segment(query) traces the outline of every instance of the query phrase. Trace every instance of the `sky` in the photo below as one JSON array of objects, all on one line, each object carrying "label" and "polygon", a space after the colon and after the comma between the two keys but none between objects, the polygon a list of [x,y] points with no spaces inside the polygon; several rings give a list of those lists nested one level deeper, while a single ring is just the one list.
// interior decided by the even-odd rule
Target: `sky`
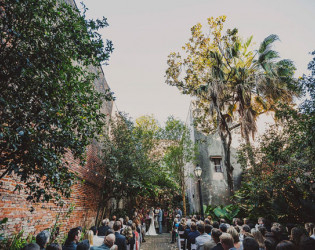
[{"label": "sky", "polygon": [[[168,86],[165,82],[165,71],[167,67],[167,56],[172,52],[182,52],[181,48],[188,40],[190,36],[190,28],[199,22],[205,24],[208,17],[227,15],[226,28],[238,28],[240,35],[245,38],[254,35],[253,41],[258,44],[266,37],[271,34],[276,34],[280,37],[280,41],[276,43],[275,49],[280,52],[280,57],[293,60],[297,68],[296,76],[300,76],[307,71],[307,64],[311,59],[309,52],[315,50],[315,0],[175,0],[82,0],[88,9],[87,16],[94,19],[106,16],[109,26],[100,32],[104,38],[112,41],[115,49],[109,61],[109,65],[103,67],[106,79],[111,89],[115,93],[117,109],[125,112],[135,119],[142,115],[154,115],[162,125],[168,116],[172,115],[185,121],[187,116],[191,97],[180,94],[176,87]],[[76,0],[78,7],[80,1]]]}]

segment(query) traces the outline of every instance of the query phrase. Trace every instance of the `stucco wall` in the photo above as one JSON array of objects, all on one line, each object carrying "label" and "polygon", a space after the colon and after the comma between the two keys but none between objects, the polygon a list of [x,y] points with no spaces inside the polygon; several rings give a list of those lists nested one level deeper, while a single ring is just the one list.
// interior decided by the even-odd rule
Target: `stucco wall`
[{"label": "stucco wall", "polygon": [[[202,193],[203,205],[214,205],[229,204],[229,195],[227,181],[226,168],[223,161],[224,157],[224,153],[219,135],[218,134],[206,135],[196,130],[193,126],[193,116],[190,108],[186,122],[191,132],[191,138],[193,142],[197,143],[199,155],[198,158],[198,164],[203,170],[201,178]],[[197,179],[190,176],[186,182],[188,200],[190,205],[190,213],[200,211],[200,204]],[[234,178],[235,188],[238,188],[240,184],[241,174],[241,167],[237,162],[237,158],[236,154],[237,150],[234,145],[238,145],[240,137],[238,131],[236,130],[233,135],[234,142],[231,148],[231,162],[234,168],[233,174]],[[222,158],[221,165],[222,163],[223,173],[215,171],[215,167],[213,162],[210,158],[214,156],[221,156]],[[195,168],[194,164],[188,163],[185,165],[187,176],[192,175]]]}]

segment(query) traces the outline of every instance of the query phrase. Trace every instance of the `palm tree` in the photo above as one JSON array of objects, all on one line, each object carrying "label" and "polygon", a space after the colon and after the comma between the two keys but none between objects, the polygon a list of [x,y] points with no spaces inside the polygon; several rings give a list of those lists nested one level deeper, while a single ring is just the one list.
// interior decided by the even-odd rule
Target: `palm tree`
[{"label": "palm tree", "polygon": [[272,49],[272,45],[279,37],[275,35],[271,35],[264,39],[257,51],[251,50],[252,37],[244,41],[239,37],[237,29],[227,30],[226,34],[222,35],[223,24],[225,20],[225,16],[214,19],[208,19],[211,37],[205,36],[199,23],[192,28],[192,37],[184,47],[187,57],[182,59],[180,54],[171,53],[168,60],[169,67],[166,72],[167,83],[179,88],[183,94],[188,94],[196,97],[195,121],[200,129],[207,133],[217,132],[221,138],[224,154],[224,162],[227,172],[227,181],[231,194],[234,190],[233,177],[233,167],[230,161],[230,148],[232,140],[232,130],[239,127],[242,135],[248,145],[250,145],[250,136],[254,136],[257,129],[256,124],[257,117],[262,113],[276,109],[278,101],[291,102],[297,88],[293,77],[294,67],[292,62],[288,60],[275,61],[279,58],[278,53]]}]

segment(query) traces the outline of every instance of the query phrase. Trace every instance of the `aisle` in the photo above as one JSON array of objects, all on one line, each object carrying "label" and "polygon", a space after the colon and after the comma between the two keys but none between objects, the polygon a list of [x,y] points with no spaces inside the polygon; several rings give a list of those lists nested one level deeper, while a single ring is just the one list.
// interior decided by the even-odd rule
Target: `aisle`
[{"label": "aisle", "polygon": [[145,243],[142,243],[141,248],[140,250],[156,250],[173,249],[177,249],[176,246],[176,244],[170,244],[171,239],[169,233],[163,233],[163,234],[156,236],[147,236],[145,237],[146,241]]}]

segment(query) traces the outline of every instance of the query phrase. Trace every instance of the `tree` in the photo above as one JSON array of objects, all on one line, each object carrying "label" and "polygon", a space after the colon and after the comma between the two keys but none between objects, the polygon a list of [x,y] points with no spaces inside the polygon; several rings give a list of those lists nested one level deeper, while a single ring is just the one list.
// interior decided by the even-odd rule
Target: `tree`
[{"label": "tree", "polygon": [[75,174],[70,171],[71,163],[64,156],[66,152],[70,152],[84,164],[85,152],[92,139],[97,139],[105,124],[105,115],[100,111],[104,102],[113,100],[112,94],[108,89],[103,93],[97,92],[93,84],[100,74],[98,67],[107,61],[112,50],[112,43],[108,41],[105,47],[98,30],[108,25],[106,19],[93,21],[85,19],[84,11],[81,16],[79,11],[64,3],[54,0],[25,0],[21,1],[0,1],[0,30],[1,34],[0,73],[0,160],[1,174],[0,179],[7,175],[16,174],[25,185],[16,185],[18,190],[25,188],[29,200],[38,201],[47,201],[53,198],[60,200],[61,196],[69,197]]},{"label": "tree", "polygon": [[218,133],[222,141],[224,156],[224,164],[227,170],[227,181],[231,193],[234,189],[233,178],[233,167],[230,160],[232,137],[232,131],[239,127],[242,135],[250,145],[250,134],[254,135],[256,131],[256,119],[261,113],[277,109],[277,101],[291,102],[297,88],[296,83],[291,79],[295,68],[290,60],[277,60],[279,54],[271,49],[271,44],[279,38],[275,35],[271,35],[264,40],[257,51],[251,49],[252,37],[244,41],[239,37],[237,29],[228,30],[223,35],[223,26],[226,17],[208,18],[209,36],[204,35],[201,24],[194,25],[191,30],[192,36],[183,48],[185,52],[185,58],[178,53],[171,53],[168,58],[168,68],[166,72],[166,83],[172,86],[176,86],[182,93],[196,97],[194,115],[197,128],[206,133]]},{"label": "tree", "polygon": [[103,203],[105,204],[111,198],[118,200],[122,198],[129,198],[133,200],[139,196],[147,198],[161,197],[170,190],[177,190],[177,184],[166,169],[160,166],[160,157],[153,157],[152,153],[159,146],[159,142],[156,137],[156,132],[159,131],[156,120],[152,117],[146,116],[136,120],[138,124],[134,124],[126,114],[122,113],[118,113],[110,122],[110,133],[104,136],[103,147],[101,158],[106,178],[104,186]]},{"label": "tree", "polygon": [[170,145],[166,148],[163,160],[164,164],[170,169],[171,175],[175,177],[180,186],[183,203],[183,211],[185,217],[186,215],[186,182],[187,178],[191,178],[185,172],[185,164],[191,162],[195,163],[197,154],[196,148],[190,138],[190,134],[188,129],[182,121],[178,120],[171,116],[168,119],[165,126],[161,132],[161,138],[171,141]]},{"label": "tree", "polygon": [[258,146],[252,148],[254,165],[250,169],[246,168],[247,157],[244,153],[243,147],[239,151],[239,159],[244,168],[244,181],[241,188],[235,195],[236,200],[241,207],[253,217],[257,216],[273,215],[272,219],[276,219],[289,222],[305,222],[314,220],[315,185],[314,187],[315,169],[314,159],[315,141],[314,133],[315,127],[315,62],[315,58],[307,65],[311,73],[309,76],[303,76],[300,80],[301,85],[310,98],[305,100],[299,108],[295,109],[287,105],[282,105],[280,110],[277,110],[276,115],[279,123],[275,125],[262,137]]}]

